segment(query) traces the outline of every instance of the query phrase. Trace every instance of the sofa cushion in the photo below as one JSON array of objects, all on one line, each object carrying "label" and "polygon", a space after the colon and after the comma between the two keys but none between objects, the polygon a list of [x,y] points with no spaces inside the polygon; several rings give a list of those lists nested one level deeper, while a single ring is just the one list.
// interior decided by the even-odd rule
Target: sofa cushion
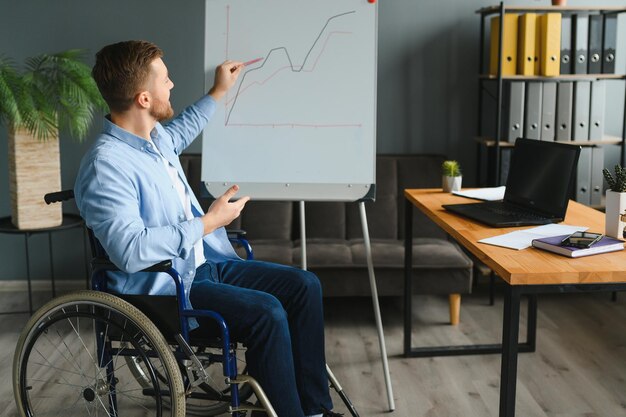
[{"label": "sofa cushion", "polygon": [[[278,241],[273,239],[269,240],[265,239],[257,239],[252,246],[254,259],[278,263],[286,265],[291,265],[295,263],[292,255],[293,251],[292,252],[293,245],[292,241]],[[246,253],[244,249],[239,247],[235,249],[239,256],[244,259],[246,258]]]},{"label": "sofa cushion", "polygon": [[[453,293],[464,294],[471,293],[472,277],[471,270],[454,268],[447,269],[414,269],[412,282],[414,294],[438,294],[445,295]],[[324,297],[353,296],[371,297],[372,293],[370,288],[367,270],[362,268],[316,267],[310,267],[309,270],[317,274],[321,281]],[[387,267],[375,266],[375,277],[379,296],[396,296],[404,294],[404,272],[394,267]]]},{"label": "sofa cushion", "polygon": [[[377,197],[376,202],[369,201],[365,202],[365,208],[370,239],[398,239],[397,231],[398,211],[395,197]],[[354,239],[363,238],[361,217],[359,203],[347,203],[347,223],[348,227],[347,234],[347,239]]]},{"label": "sofa cushion", "polygon": [[[414,238],[413,243],[413,265],[414,269],[423,269],[468,268],[472,266],[472,262],[459,250],[458,246],[449,241],[433,238]],[[404,268],[404,242],[397,240],[384,240],[376,239],[371,241],[372,258],[375,266],[400,268]],[[367,266],[365,247],[363,240],[350,241],[349,245],[352,253],[352,257],[354,265]]]},{"label": "sofa cushion", "polygon": [[[346,239],[346,204],[342,202],[307,202],[305,205],[306,234],[307,240],[320,238],[341,239]],[[293,228],[299,230],[299,223]],[[299,233],[294,234],[299,238]]]},{"label": "sofa cushion", "polygon": [[249,201],[241,214],[241,228],[246,230],[248,238],[252,240],[261,239],[275,239],[279,241],[287,241],[292,239],[292,230],[293,214],[292,203],[287,202],[265,201]]},{"label": "sofa cushion", "polygon": [[[306,239],[306,253],[307,265],[309,268],[314,267],[323,267],[332,266],[349,267],[353,265],[352,253],[348,245],[346,245],[346,240],[340,239],[324,239],[320,238]],[[293,250],[294,265],[301,265],[302,251],[300,241],[296,241]]]},{"label": "sofa cushion", "polygon": [[[324,296],[339,296],[348,294],[354,296],[368,296],[372,293],[366,284],[368,279],[366,254],[363,239],[340,241],[329,239],[316,239],[312,241],[307,240],[307,268],[318,274],[323,286]],[[472,281],[472,262],[455,243],[435,238],[414,238],[413,253],[413,279],[414,293],[431,294],[471,293]],[[371,246],[376,280],[381,296],[402,294],[404,290],[404,241],[385,239],[372,239]],[[301,249],[298,242],[293,249],[293,258],[296,265],[301,265]]]}]

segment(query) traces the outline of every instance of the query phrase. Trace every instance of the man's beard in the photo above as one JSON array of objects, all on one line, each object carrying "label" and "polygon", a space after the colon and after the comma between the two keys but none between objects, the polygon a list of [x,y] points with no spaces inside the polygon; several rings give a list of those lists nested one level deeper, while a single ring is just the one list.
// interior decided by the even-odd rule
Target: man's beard
[{"label": "man's beard", "polygon": [[154,102],[154,106],[150,110],[150,115],[160,122],[167,119],[171,118],[174,114],[174,112],[170,103],[171,102],[167,102],[155,99]]}]

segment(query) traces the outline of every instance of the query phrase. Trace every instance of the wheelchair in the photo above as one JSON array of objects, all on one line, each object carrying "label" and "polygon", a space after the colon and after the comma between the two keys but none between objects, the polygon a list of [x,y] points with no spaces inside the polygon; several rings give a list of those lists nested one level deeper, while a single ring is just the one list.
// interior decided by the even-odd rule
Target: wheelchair
[{"label": "wheelchair", "polygon": [[[20,417],[37,417],[45,415],[74,416],[78,415],[119,417],[134,416],[181,417],[188,415],[212,416],[228,413],[235,417],[242,417],[253,411],[265,412],[269,416],[276,417],[276,413],[258,382],[247,374],[242,352],[245,347],[230,339],[228,325],[216,311],[186,309],[182,280],[169,261],[164,261],[143,271],[164,272],[171,276],[176,285],[176,296],[111,294],[107,292],[106,272],[117,270],[92,232],[87,229],[92,255],[91,290],[81,290],[57,297],[40,308],[30,319],[19,337],[14,357],[12,378],[15,400]],[[359,415],[328,366],[326,366],[330,387],[336,391],[353,417]],[[234,244],[243,246],[249,260],[254,256],[242,230],[228,235]],[[73,190],[46,194],[45,199],[48,204],[73,199]],[[204,318],[201,335],[189,329],[188,318]]]}]

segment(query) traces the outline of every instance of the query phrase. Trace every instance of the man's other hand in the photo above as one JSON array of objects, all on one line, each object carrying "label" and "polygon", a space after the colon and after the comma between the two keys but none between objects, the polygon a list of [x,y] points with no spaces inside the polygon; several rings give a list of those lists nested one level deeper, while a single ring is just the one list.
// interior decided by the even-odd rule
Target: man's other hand
[{"label": "man's other hand", "polygon": [[234,185],[212,203],[207,212],[202,218],[204,225],[204,235],[209,234],[218,228],[229,224],[240,215],[240,213],[249,199],[251,197],[243,197],[233,202],[228,201],[234,197],[239,189],[238,185]]},{"label": "man's other hand", "polygon": [[208,94],[212,96],[216,101],[220,100],[235,83],[241,71],[244,67],[242,62],[228,60],[216,67],[215,78],[213,87],[209,90]]}]

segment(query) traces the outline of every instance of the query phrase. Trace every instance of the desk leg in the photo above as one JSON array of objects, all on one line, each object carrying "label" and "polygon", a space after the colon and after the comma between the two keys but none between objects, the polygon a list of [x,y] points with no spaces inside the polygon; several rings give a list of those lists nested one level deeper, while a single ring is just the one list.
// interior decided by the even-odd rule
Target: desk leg
[{"label": "desk leg", "polygon": [[507,285],[504,302],[504,317],[503,324],[502,345],[500,401],[499,417],[514,417],[515,413],[516,387],[517,371],[518,349],[518,341],[520,310],[521,291],[519,286]]},{"label": "desk leg", "polygon": [[412,309],[412,253],[413,239],[412,235],[413,209],[413,204],[407,199],[405,199],[405,258],[404,305],[404,357],[411,357]]}]

